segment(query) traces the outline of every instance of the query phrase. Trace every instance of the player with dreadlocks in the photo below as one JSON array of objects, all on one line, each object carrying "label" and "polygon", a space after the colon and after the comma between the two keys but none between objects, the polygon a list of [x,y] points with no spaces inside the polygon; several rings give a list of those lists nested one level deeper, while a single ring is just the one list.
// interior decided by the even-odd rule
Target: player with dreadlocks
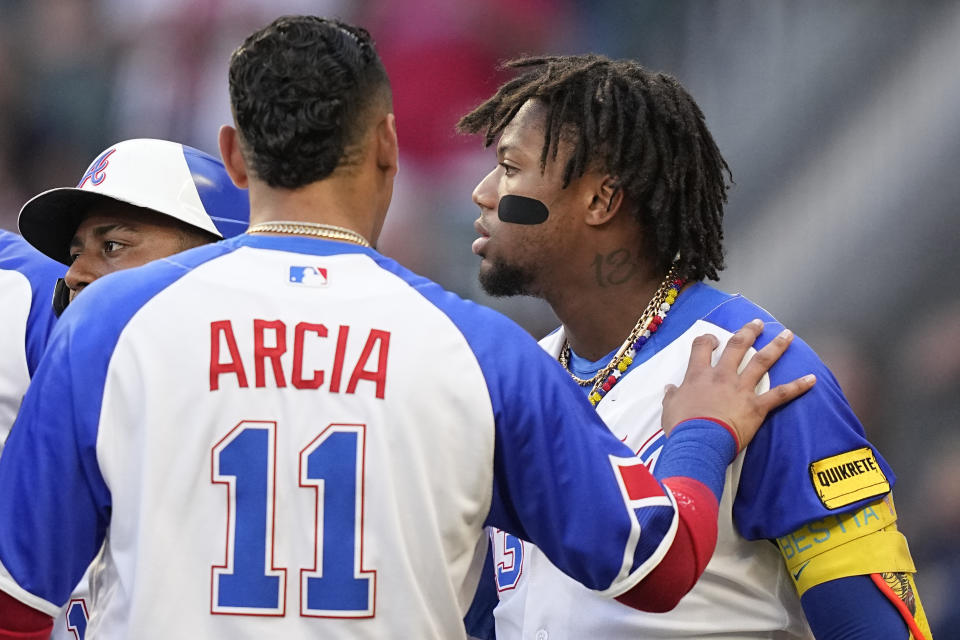
[{"label": "player with dreadlocks", "polygon": [[[737,370],[763,323],[749,322],[712,366],[715,339],[704,335],[690,351],[690,375],[667,400],[675,421],[655,476],[610,433],[557,364],[516,325],[413,274],[375,250],[397,172],[398,143],[388,78],[368,31],[345,23],[312,16],[283,16],[247,38],[230,59],[230,94],[236,127],[224,126],[219,138],[225,169],[236,186],[248,189],[251,225],[245,234],[105,277],[80,294],[58,323],[23,402],[0,463],[0,640],[42,639],[97,551],[89,638],[406,638],[447,640],[465,637],[464,609],[475,589],[487,547],[485,526],[502,528],[534,541],[546,556],[585,585],[633,606],[646,607],[632,592],[660,567],[710,556],[716,536],[716,501],[727,465],[772,409],[808,390],[816,381],[808,376],[758,396],[753,389],[791,340],[774,340]],[[661,590],[689,587],[660,570]]]},{"label": "player with dreadlocks", "polygon": [[[483,134],[486,147],[496,142],[497,167],[480,182],[472,196],[480,211],[473,251],[480,256],[480,282],[491,295],[531,295],[544,298],[563,324],[540,343],[579,384],[609,428],[655,469],[664,440],[658,398],[681,379],[692,337],[709,332],[725,343],[745,318],[760,317],[767,323],[761,344],[783,328],[762,309],[742,296],[726,294],[702,281],[717,278],[724,265],[722,220],[731,174],[694,100],[672,76],[649,71],[632,61],[616,61],[597,55],[524,58],[506,64],[520,73],[459,122],[461,132]],[[741,638],[930,638],[913,579],[914,568],[904,536],[898,532],[891,491],[895,478],[887,463],[871,445],[832,375],[811,349],[797,339],[792,350],[773,367],[761,387],[794,377],[797,370],[813,370],[821,382],[808,395],[768,416],[764,428],[731,466],[721,495],[718,546],[697,584],[682,600],[651,595],[661,613],[640,612],[597,598],[558,572],[535,546],[499,531],[491,531],[497,591],[496,636],[502,640],[512,638]],[[478,623],[471,632],[478,637],[491,635]]]},{"label": "player with dreadlocks", "polygon": [[723,177],[730,172],[705,124],[700,108],[672,77],[662,74],[651,74],[626,61],[610,61],[595,55],[563,58],[532,58],[514,61],[508,66],[537,69],[503,85],[497,94],[461,120],[460,129],[472,132],[485,130],[484,143],[489,147],[529,99],[545,100],[547,134],[539,155],[541,169],[558,156],[561,137],[574,143],[561,172],[564,189],[598,162],[618,174],[610,186],[623,191],[630,201],[644,205],[632,207],[639,223],[652,232],[644,235],[648,255],[655,256],[654,264],[664,275],[673,264],[676,251],[681,249],[681,258],[676,268],[691,279],[714,278],[723,267],[722,216],[727,187]]}]

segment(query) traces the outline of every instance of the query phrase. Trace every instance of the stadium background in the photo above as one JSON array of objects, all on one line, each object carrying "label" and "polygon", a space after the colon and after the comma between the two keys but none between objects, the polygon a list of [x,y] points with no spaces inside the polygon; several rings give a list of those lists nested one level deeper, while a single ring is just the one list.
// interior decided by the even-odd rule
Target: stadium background
[{"label": "stadium background", "polygon": [[370,29],[392,77],[402,154],[395,199],[379,249],[463,295],[502,309],[539,337],[556,322],[546,305],[532,300],[490,300],[476,285],[470,191],[494,163],[493,152],[452,132],[457,118],[498,86],[497,62],[517,54],[597,52],[636,59],[648,67],[674,74],[696,97],[735,176],[726,218],[728,266],[718,286],[753,297],[815,347],[833,368],[872,439],[898,472],[897,505],[918,566],[921,594],[937,638],[955,637],[960,621],[960,320],[960,178],[960,3],[952,1],[847,0],[841,3],[795,0],[685,1],[621,0],[0,0],[0,227],[14,229],[20,205],[42,189],[75,184],[92,158],[110,143],[129,137],[157,137],[180,141],[216,154],[216,129],[229,120],[225,71],[229,53],[248,34],[282,13],[317,13],[356,22]]}]

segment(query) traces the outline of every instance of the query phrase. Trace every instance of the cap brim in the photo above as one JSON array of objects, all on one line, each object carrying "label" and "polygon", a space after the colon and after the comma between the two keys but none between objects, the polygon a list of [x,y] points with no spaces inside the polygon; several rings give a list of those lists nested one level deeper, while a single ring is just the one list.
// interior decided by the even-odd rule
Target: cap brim
[{"label": "cap brim", "polygon": [[18,225],[21,235],[34,247],[49,257],[66,265],[70,264],[70,243],[84,215],[96,204],[107,201],[118,202],[116,198],[97,193],[74,188],[65,187],[52,189],[39,194],[28,201],[21,209],[18,220]]}]

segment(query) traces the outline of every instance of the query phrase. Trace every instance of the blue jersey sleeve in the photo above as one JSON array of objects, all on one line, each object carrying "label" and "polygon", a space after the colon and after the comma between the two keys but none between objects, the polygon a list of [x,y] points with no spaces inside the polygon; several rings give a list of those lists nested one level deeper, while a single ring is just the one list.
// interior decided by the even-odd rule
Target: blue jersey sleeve
[{"label": "blue jersey sleeve", "polygon": [[25,348],[29,375],[34,374],[56,319],[52,307],[53,293],[57,280],[65,274],[67,267],[49,258],[32,247],[22,237],[0,229],[0,268],[19,272],[27,278],[30,284],[32,296],[27,325]]},{"label": "blue jersey sleeve", "polygon": [[[865,437],[864,429],[850,407],[833,375],[810,347],[800,339],[795,339],[788,350],[769,371],[770,387],[788,382],[805,374],[815,373],[818,383],[804,395],[772,412],[745,452],[738,491],[733,508],[734,520],[739,531],[746,539],[772,539],[793,532],[806,523],[826,517],[856,510],[890,490],[896,479],[888,464]],[[765,328],[754,347],[760,349],[784,328],[765,311],[742,297],[735,297],[714,310],[705,320],[732,332],[756,316],[765,321]]]},{"label": "blue jersey sleeve", "polygon": [[96,464],[96,433],[105,366],[104,358],[86,347],[73,322],[65,321],[58,324],[26,395],[0,461],[0,484],[4,489],[0,502],[0,521],[16,525],[0,527],[0,570],[11,577],[19,587],[53,605],[64,605],[102,542],[109,515],[110,497]]},{"label": "blue jersey sleeve", "polygon": [[68,308],[58,322],[28,390],[0,460],[0,544],[0,583],[40,599],[52,615],[67,600],[102,544],[111,514],[111,493],[98,467],[96,446],[101,407],[111,356],[125,326],[133,315],[155,294],[188,271],[188,267],[227,251],[222,244],[198,248],[178,256],[179,262],[158,261],[146,266],[111,274],[91,284]]},{"label": "blue jersey sleeve", "polygon": [[496,584],[493,554],[487,553],[486,558],[474,598],[464,618],[464,624],[468,635],[471,639],[482,640],[496,640],[495,621],[493,612],[499,601]]},{"label": "blue jersey sleeve", "polygon": [[665,552],[676,523],[676,509],[667,494],[628,447],[615,438],[565,371],[520,327],[497,312],[463,300],[381,256],[380,265],[401,277],[451,319],[468,342],[484,375],[495,419],[494,480],[492,503],[486,524],[534,543],[560,569],[589,588],[605,591],[646,564],[652,568]]},{"label": "blue jersey sleeve", "polygon": [[[497,367],[497,375],[487,377],[495,403],[497,428],[494,498],[487,524],[508,531],[537,545],[555,565],[591,589],[605,590],[615,581],[625,557],[634,556],[629,571],[635,571],[659,552],[674,520],[675,509],[657,482],[640,467],[626,465],[634,453],[611,433],[563,370],[537,346],[514,366]],[[640,469],[650,481],[635,492],[625,487],[624,469]],[[525,401],[515,400],[516,389],[527,379],[538,382],[529,386]],[[643,533],[631,549],[635,528]]]},{"label": "blue jersey sleeve", "polygon": [[908,627],[895,608],[874,585],[869,576],[859,575],[829,581],[810,588],[801,598],[802,607],[810,626],[818,640],[875,640],[879,638],[907,639],[911,637]]}]

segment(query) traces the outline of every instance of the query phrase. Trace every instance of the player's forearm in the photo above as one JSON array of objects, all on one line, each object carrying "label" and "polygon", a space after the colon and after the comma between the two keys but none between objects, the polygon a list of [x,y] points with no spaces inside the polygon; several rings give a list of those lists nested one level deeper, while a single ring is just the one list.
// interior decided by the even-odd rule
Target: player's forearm
[{"label": "player's forearm", "polygon": [[661,563],[634,588],[617,598],[620,602],[644,611],[662,612],[671,610],[694,585],[704,570],[716,547],[719,498],[722,494],[727,467],[737,453],[736,441],[724,426],[708,420],[686,421],[678,426],[669,437],[654,474],[673,495],[677,505],[678,528],[670,548]]},{"label": "player's forearm", "polygon": [[817,640],[905,640],[911,636],[907,625],[898,612],[872,582],[869,575],[845,577],[818,585],[808,590],[800,599],[804,612]]},{"label": "player's forearm", "polygon": [[661,482],[665,482],[672,478],[688,478],[701,484],[710,490],[718,502],[723,491],[728,466],[738,454],[738,444],[731,428],[720,421],[708,418],[695,418],[681,423],[674,428],[667,440],[653,473],[654,477]]},{"label": "player's forearm", "polygon": [[48,640],[53,627],[53,619],[45,613],[32,608],[0,590],[0,640]]}]

